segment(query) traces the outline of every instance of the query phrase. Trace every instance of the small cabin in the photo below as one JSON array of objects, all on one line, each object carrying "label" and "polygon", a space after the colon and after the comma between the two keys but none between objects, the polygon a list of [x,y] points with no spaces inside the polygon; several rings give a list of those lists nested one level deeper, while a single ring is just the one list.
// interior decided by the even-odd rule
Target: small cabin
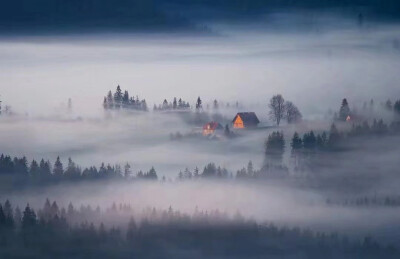
[{"label": "small cabin", "polygon": [[253,112],[240,112],[242,113],[237,113],[232,122],[233,124],[233,128],[238,129],[249,128],[253,128],[257,127],[260,122],[255,113]]},{"label": "small cabin", "polygon": [[223,126],[219,123],[213,121],[208,123],[203,126],[203,136],[208,136],[216,133],[216,131],[221,130],[223,130]]}]

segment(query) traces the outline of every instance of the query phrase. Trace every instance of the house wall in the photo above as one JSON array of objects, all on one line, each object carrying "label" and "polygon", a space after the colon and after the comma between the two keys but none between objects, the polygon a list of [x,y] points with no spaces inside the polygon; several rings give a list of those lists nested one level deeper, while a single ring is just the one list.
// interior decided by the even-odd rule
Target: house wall
[{"label": "house wall", "polygon": [[244,128],[244,124],[243,121],[239,115],[238,115],[235,120],[233,124],[233,128]]}]

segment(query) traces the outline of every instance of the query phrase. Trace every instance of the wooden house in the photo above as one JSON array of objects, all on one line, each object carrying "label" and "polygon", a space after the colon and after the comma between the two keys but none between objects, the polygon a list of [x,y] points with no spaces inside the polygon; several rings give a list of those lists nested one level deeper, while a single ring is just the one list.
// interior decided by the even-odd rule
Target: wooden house
[{"label": "wooden house", "polygon": [[207,136],[212,135],[216,133],[216,131],[221,130],[221,131],[223,130],[223,126],[219,123],[213,121],[208,123],[203,126],[203,136]]},{"label": "wooden house", "polygon": [[239,112],[241,113],[237,113],[232,122],[233,124],[233,128],[237,129],[250,128],[255,128],[260,122],[255,113],[253,112]]}]

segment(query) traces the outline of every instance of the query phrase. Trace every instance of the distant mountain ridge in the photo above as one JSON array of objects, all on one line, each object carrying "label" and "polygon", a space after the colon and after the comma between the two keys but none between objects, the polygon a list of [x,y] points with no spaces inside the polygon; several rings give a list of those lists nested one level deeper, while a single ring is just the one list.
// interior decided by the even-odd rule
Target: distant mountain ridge
[{"label": "distant mountain ridge", "polygon": [[314,10],[332,8],[351,10],[356,14],[360,10],[364,10],[376,19],[400,19],[400,1],[396,0],[273,0],[150,0],[13,0],[11,1],[3,1],[0,10],[0,31],[16,32],[21,31],[33,31],[45,29],[65,31],[72,30],[110,30],[114,29],[127,30],[192,30],[196,28],[197,18],[190,10],[202,10],[201,15],[203,19],[212,19],[225,18],[224,14],[229,13],[231,19],[237,20],[246,16],[250,17],[255,14],[277,9],[310,9]]}]

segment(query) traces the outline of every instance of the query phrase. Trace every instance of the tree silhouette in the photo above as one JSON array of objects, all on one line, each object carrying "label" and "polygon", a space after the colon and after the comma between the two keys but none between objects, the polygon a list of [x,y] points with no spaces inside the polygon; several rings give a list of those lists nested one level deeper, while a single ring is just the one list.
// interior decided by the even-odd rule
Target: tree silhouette
[{"label": "tree silhouette", "polygon": [[202,108],[202,101],[200,97],[201,96],[199,96],[196,102],[196,111],[200,111]]},{"label": "tree silhouette", "polygon": [[58,178],[61,178],[63,175],[64,171],[62,162],[60,161],[60,157],[58,156],[55,163],[54,164],[53,171],[54,175]]},{"label": "tree silhouette", "polygon": [[279,94],[274,96],[270,99],[269,108],[270,108],[269,115],[271,120],[275,122],[279,126],[281,119],[283,119],[285,115],[285,102],[283,97],[281,97],[283,96]]},{"label": "tree silhouette", "polygon": [[339,112],[339,119],[343,121],[346,121],[348,117],[349,115],[350,117],[350,109],[346,98],[345,97],[342,101],[342,102]]},{"label": "tree silhouette", "polygon": [[268,137],[265,143],[265,154],[269,157],[276,159],[281,160],[283,155],[285,146],[285,142],[284,137],[282,132],[276,131],[277,132],[272,132]]},{"label": "tree silhouette", "polygon": [[288,101],[285,104],[285,109],[286,113],[285,117],[288,123],[296,123],[302,120],[302,115],[297,107],[292,102]]}]

